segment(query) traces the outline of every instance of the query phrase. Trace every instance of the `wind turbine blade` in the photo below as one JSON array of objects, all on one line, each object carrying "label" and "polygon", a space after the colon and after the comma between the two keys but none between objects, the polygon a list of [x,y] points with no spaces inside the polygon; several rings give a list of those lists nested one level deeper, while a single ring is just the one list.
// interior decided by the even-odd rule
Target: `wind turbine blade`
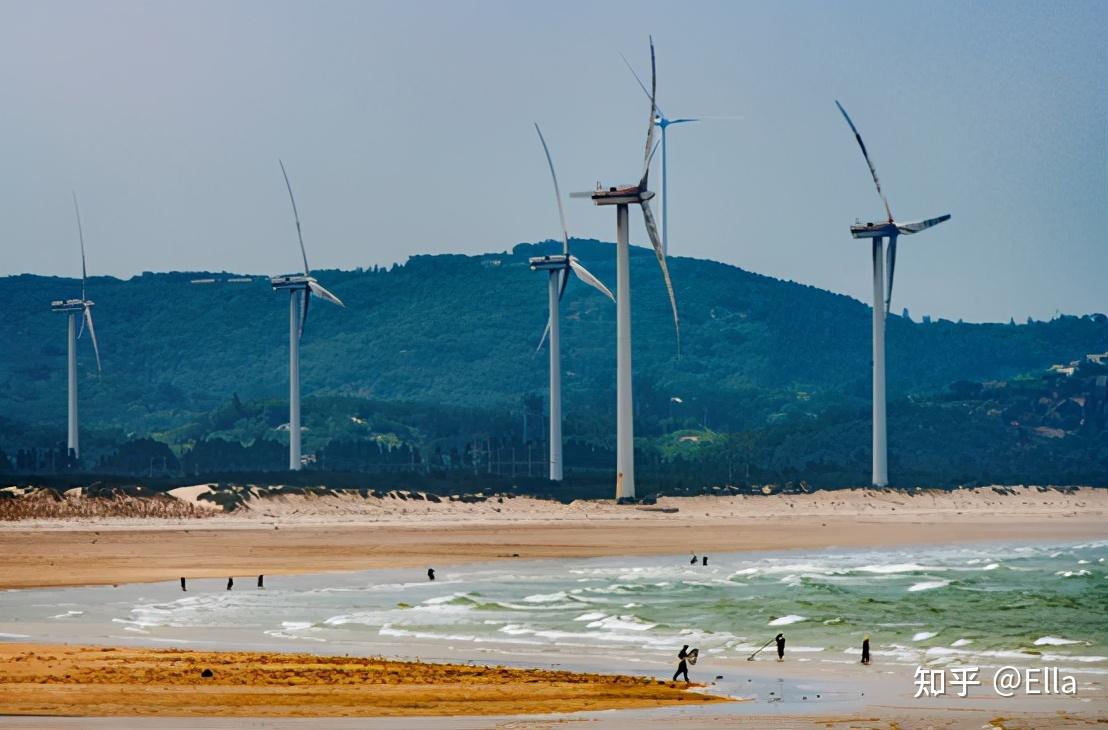
[{"label": "wind turbine blade", "polygon": [[308,285],[312,293],[321,298],[332,303],[345,308],[344,303],[335,295],[329,291],[316,281],[310,280]]},{"label": "wind turbine blade", "polygon": [[890,309],[896,259],[897,236],[891,236],[887,253],[887,266],[888,274],[887,291],[885,305],[885,314],[887,318]]},{"label": "wind turbine blade", "polygon": [[298,340],[302,338],[305,328],[311,298],[309,290],[303,290],[301,306],[301,314],[298,332]]},{"label": "wind turbine blade", "polygon": [[86,304],[84,308],[84,319],[87,323],[90,336],[92,342],[97,363],[98,375],[102,372],[101,365],[101,361],[98,346],[98,342],[96,336],[90,307]]},{"label": "wind turbine blade", "polygon": [[591,198],[593,194],[593,191],[578,191],[576,192],[571,192],[569,195],[570,198]]},{"label": "wind turbine blade", "polygon": [[[650,92],[622,52],[620,52],[620,56],[633,75],[645,95],[648,99],[651,98]],[[664,118],[664,113],[655,101],[654,107],[657,111],[658,115]]]},{"label": "wind turbine blade", "polygon": [[279,162],[289,195],[294,215],[295,222],[304,265],[304,270],[305,276],[310,275],[310,272],[301,230],[301,224],[299,220],[297,207],[289,179],[282,161],[279,158]]},{"label": "wind turbine blade", "polygon": [[667,124],[670,126],[678,124],[697,122],[702,120],[699,118],[681,118],[673,120],[669,120]]},{"label": "wind turbine blade", "polygon": [[680,325],[675,295],[670,276],[666,259],[658,232],[656,223],[648,202],[644,200],[640,204],[643,212],[645,225],[661,269],[672,309],[677,339],[678,354],[680,354]]},{"label": "wind turbine blade", "polygon": [[74,205],[79,235],[81,254],[82,271],[81,290],[81,298],[83,302],[86,298],[86,281],[87,275],[85,254],[83,238],[83,230],[75,191],[71,191]]},{"label": "wind turbine blade", "polygon": [[552,178],[563,235],[563,253],[568,256],[569,253],[568,232],[560,190],[551,156],[543,135],[538,124],[534,123],[535,128],[543,147]]},{"label": "wind turbine blade", "polygon": [[655,124],[655,118],[658,113],[656,102],[656,65],[654,43],[651,35],[650,40],[651,68],[651,84],[649,96],[651,105],[648,123],[648,130],[644,152],[644,167],[639,185],[640,189],[647,189],[650,162],[653,152],[653,140]]},{"label": "wind turbine blade", "polygon": [[886,197],[882,190],[875,167],[869,156],[868,151],[855,125],[841,104],[836,99],[835,103],[854,133],[857,142],[862,152],[870,171],[878,193],[882,200],[885,207],[889,222],[893,222],[893,216]]},{"label": "wind turbine blade", "polygon": [[615,298],[611,291],[596,277],[583,266],[576,257],[571,256],[569,259],[569,266],[580,280],[596,289],[605,295],[615,303]]},{"label": "wind turbine blade", "polygon": [[536,349],[534,354],[538,354],[542,349],[550,332],[551,328],[551,322],[549,317],[541,338]]},{"label": "wind turbine blade", "polygon": [[897,224],[898,231],[902,234],[913,234],[937,225],[951,218],[951,214],[947,214],[934,218],[911,222]]},{"label": "wind turbine blade", "polygon": [[562,269],[560,275],[558,301],[561,301],[567,288],[569,277],[568,271],[566,269]]}]

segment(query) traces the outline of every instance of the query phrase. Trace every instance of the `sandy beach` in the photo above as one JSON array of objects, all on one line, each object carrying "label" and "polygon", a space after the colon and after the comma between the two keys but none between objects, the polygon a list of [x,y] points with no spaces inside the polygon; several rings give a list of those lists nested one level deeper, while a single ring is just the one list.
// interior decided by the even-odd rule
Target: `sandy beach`
[{"label": "sandy beach", "polygon": [[662,498],[654,507],[618,506],[608,502],[559,503],[525,498],[497,498],[474,504],[359,497],[355,494],[279,496],[255,500],[231,514],[204,509],[201,516],[185,519],[102,517],[0,521],[0,588],[129,583],[212,577],[267,575],[405,567],[421,568],[477,561],[608,556],[936,544],[986,541],[1100,538],[1108,536],[1108,490],[1082,488],[1069,493],[1022,486],[1005,495],[989,488],[914,493],[856,489],[793,495]]},{"label": "sandy beach", "polygon": [[[0,589],[143,584],[190,579],[241,577],[246,587],[259,572],[271,576],[411,568],[417,580],[429,565],[448,573],[451,566],[505,565],[509,561],[786,551],[887,547],[911,554],[915,546],[1108,539],[1108,490],[1023,488],[938,491],[848,490],[795,495],[664,498],[650,507],[594,502],[557,503],[509,496],[470,503],[334,494],[258,498],[227,514],[197,500],[203,486],[181,493],[186,517],[142,518],[95,513],[82,504],[69,505],[86,515],[0,522]],[[673,672],[669,665],[606,664],[603,660],[520,651],[502,669],[484,670],[490,655],[435,644],[434,663],[328,656],[326,646],[304,647],[314,655],[272,651],[164,651],[123,642],[114,647],[82,647],[73,633],[67,645],[0,643],[0,726],[29,728],[188,727],[355,728],[345,716],[372,716],[375,728],[462,728],[661,727],[719,728],[736,725],[794,728],[1082,728],[1100,726],[1108,712],[1104,684],[1094,675],[1084,675],[1080,698],[978,698],[971,703],[944,700],[922,705],[911,698],[911,668],[889,665],[847,680],[834,663],[715,660],[699,676],[709,691],[751,702],[711,702],[656,680]],[[199,683],[199,672],[208,666],[220,669],[213,682]],[[389,656],[413,656],[399,642]],[[711,678],[718,673],[727,678],[717,689]]]}]

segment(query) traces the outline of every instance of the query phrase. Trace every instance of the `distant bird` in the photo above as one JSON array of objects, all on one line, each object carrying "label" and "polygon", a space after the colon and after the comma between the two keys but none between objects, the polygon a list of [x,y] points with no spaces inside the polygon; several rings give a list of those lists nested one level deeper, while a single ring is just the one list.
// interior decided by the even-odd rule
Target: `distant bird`
[{"label": "distant bird", "polygon": [[543,147],[552,178],[562,232],[563,254],[531,258],[529,262],[531,270],[544,270],[548,272],[548,290],[549,312],[547,324],[539,344],[538,351],[549,337],[549,480],[561,481],[563,477],[560,351],[560,319],[559,306],[566,289],[571,271],[577,278],[601,292],[614,302],[615,298],[609,289],[583,266],[570,252],[569,238],[559,186],[549,150],[537,122],[535,128]]},{"label": "distant bird", "polygon": [[278,161],[288,190],[304,265],[304,274],[289,274],[271,277],[271,285],[274,290],[287,290],[289,294],[289,362],[290,380],[289,453],[289,469],[295,471],[301,469],[300,385],[299,380],[299,343],[304,331],[308,313],[310,298],[312,294],[340,306],[345,306],[338,297],[327,290],[311,276],[305,249],[295,200],[283,162]]},{"label": "distant bird", "polygon": [[[666,116],[655,99],[654,108],[656,112],[654,118],[654,123],[661,131],[661,176],[662,180],[661,203],[661,236],[663,253],[668,257],[668,173],[667,150],[667,128],[674,125],[694,123],[709,120],[734,120],[742,118],[735,116],[699,116],[695,118],[683,118],[671,119]],[[651,94],[626,57],[621,53],[621,57],[645,94],[650,98]]]},{"label": "distant bird", "polygon": [[[95,303],[87,298],[86,289],[87,275],[82,225],[76,195],[72,193],[80,244],[82,272],[80,298],[52,301],[51,306],[52,311],[66,313],[68,319],[67,342],[68,408],[67,449],[70,456],[76,461],[80,456],[79,444],[76,347],[77,341],[83,334],[87,325],[96,358],[98,375],[101,371],[101,361],[91,311]],[[80,332],[77,327],[77,316],[81,317]]]},{"label": "distant bird", "polygon": [[[836,100],[836,105],[851,129],[864,157],[888,219],[882,222],[857,223],[849,228],[853,238],[872,238],[873,293],[872,334],[873,368],[872,391],[872,484],[881,487],[888,485],[887,457],[885,363],[885,322],[891,298],[896,258],[897,236],[915,234],[952,218],[949,214],[907,223],[899,223],[895,221],[886,197],[882,190],[875,168],[858,130],[842,105]],[[889,246],[885,248],[885,238],[889,238]],[[886,288],[886,255],[888,276]]]},{"label": "distant bird", "polygon": [[634,470],[633,411],[631,370],[631,328],[628,213],[628,205],[635,204],[641,206],[645,225],[660,267],[672,310],[677,338],[677,347],[680,352],[680,328],[676,301],[664,253],[654,217],[648,203],[655,195],[648,188],[649,170],[655,148],[654,141],[655,118],[657,111],[654,101],[656,88],[654,45],[650,39],[651,67],[650,107],[642,173],[637,184],[604,188],[599,185],[593,192],[572,193],[570,197],[588,197],[598,206],[615,205],[617,212],[617,280],[616,293],[617,315],[617,455],[616,499],[633,498],[635,494]]}]

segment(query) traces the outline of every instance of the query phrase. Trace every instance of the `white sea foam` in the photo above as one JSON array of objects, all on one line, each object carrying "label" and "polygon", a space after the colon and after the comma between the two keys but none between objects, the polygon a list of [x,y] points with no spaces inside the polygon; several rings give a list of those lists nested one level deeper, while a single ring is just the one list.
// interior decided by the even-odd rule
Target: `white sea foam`
[{"label": "white sea foam", "polygon": [[69,610],[62,614],[50,616],[51,619],[63,619],[70,618],[82,615],[86,612],[79,610]]},{"label": "white sea foam", "polygon": [[624,615],[619,617],[609,616],[605,616],[601,619],[595,620],[587,624],[587,628],[599,628],[621,630],[642,631],[646,631],[654,627],[656,624],[645,623],[633,615]]},{"label": "white sea foam", "polygon": [[936,636],[938,632],[923,631],[913,634],[912,641],[923,641],[932,638]]},{"label": "white sea foam", "polygon": [[574,621],[595,621],[601,619],[606,618],[606,614],[602,612],[589,612],[575,617]]},{"label": "white sea foam", "polygon": [[911,586],[906,590],[909,592],[916,592],[930,590],[945,587],[950,584],[950,580],[943,580],[939,580],[927,581],[916,583]]},{"label": "white sea foam", "polygon": [[9,633],[4,633],[0,632],[0,639],[20,639],[31,638],[30,635],[23,634]]},{"label": "white sea foam", "polygon": [[423,605],[437,605],[444,604],[459,598],[468,598],[468,594],[461,592],[456,592],[448,595],[434,597],[427,599],[422,602]]},{"label": "white sea foam", "polygon": [[1045,636],[1037,639],[1033,642],[1035,646],[1061,646],[1065,645],[1078,644],[1083,642],[1050,636]]},{"label": "white sea foam", "polygon": [[972,640],[963,638],[955,641],[950,645],[953,647],[959,647],[968,645],[972,643]]},{"label": "white sea foam", "polygon": [[1041,655],[1042,662],[1055,663],[1066,661],[1073,661],[1085,663],[1089,663],[1108,662],[1108,656],[1102,656],[1088,655],[1084,656],[1078,655],[1069,655],[1045,653]]},{"label": "white sea foam", "polygon": [[1091,571],[1085,569],[1081,569],[1076,571],[1058,571],[1054,574],[1063,577],[1082,577],[1091,575]]},{"label": "white sea foam", "polygon": [[913,563],[899,563],[901,564],[877,565],[869,565],[860,567],[856,569],[857,571],[882,575],[915,572],[940,571],[946,568],[930,566],[923,566]]},{"label": "white sea foam", "polygon": [[536,594],[525,596],[522,600],[528,603],[554,603],[565,600],[569,597],[567,593],[563,591],[557,591],[559,592],[544,594]]},{"label": "white sea foam", "polygon": [[767,624],[770,626],[782,626],[808,620],[807,617],[793,614],[789,614],[772,620]]}]

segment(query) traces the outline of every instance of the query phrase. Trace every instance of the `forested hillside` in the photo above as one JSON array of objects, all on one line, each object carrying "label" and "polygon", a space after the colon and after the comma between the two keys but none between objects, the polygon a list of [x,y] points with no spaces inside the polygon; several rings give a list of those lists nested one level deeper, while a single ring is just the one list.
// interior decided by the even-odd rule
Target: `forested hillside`
[{"label": "forested hillside", "polygon": [[[534,355],[546,316],[545,275],[529,271],[527,258],[557,248],[552,242],[517,245],[512,252],[474,256],[418,256],[392,269],[313,272],[348,305],[344,310],[316,299],[300,353],[306,425],[313,427],[312,403],[353,403],[352,412],[397,404],[390,418],[413,446],[449,432],[450,423],[481,422],[472,429],[490,433],[498,422],[517,424],[526,410],[533,422],[541,422],[547,375],[545,353]],[[824,419],[832,412],[865,415],[870,385],[870,309],[844,295],[762,276],[716,262],[676,257],[670,263],[682,320],[682,348],[678,355],[665,292],[651,251],[633,248],[632,263],[636,414],[643,437],[660,437],[683,425],[730,433],[761,429],[795,418]],[[88,283],[103,359],[103,375],[98,379],[90,344],[82,339],[79,348],[82,429],[93,447],[153,434],[180,449],[216,435],[249,443],[263,435],[281,441],[279,426],[287,420],[287,299],[271,291],[266,275],[247,283],[191,284],[196,278],[228,278],[228,273],[148,273],[128,280],[94,276]],[[932,400],[957,381],[1002,381],[1108,349],[1108,324],[1102,314],[1016,324],[923,323],[891,315],[888,327],[889,384],[895,427],[898,399]],[[22,274],[0,280],[6,312],[0,323],[5,352],[0,362],[0,445],[10,456],[19,449],[52,445],[65,435],[65,322],[48,308],[51,300],[77,295],[79,281]],[[595,291],[573,280],[563,306],[563,362],[567,437],[603,447],[614,422],[614,305]],[[573,250],[597,276],[614,288],[614,249],[609,243],[577,241]],[[337,426],[305,436],[308,448],[318,448],[347,429]],[[227,409],[232,401],[244,409],[228,422]]]}]

